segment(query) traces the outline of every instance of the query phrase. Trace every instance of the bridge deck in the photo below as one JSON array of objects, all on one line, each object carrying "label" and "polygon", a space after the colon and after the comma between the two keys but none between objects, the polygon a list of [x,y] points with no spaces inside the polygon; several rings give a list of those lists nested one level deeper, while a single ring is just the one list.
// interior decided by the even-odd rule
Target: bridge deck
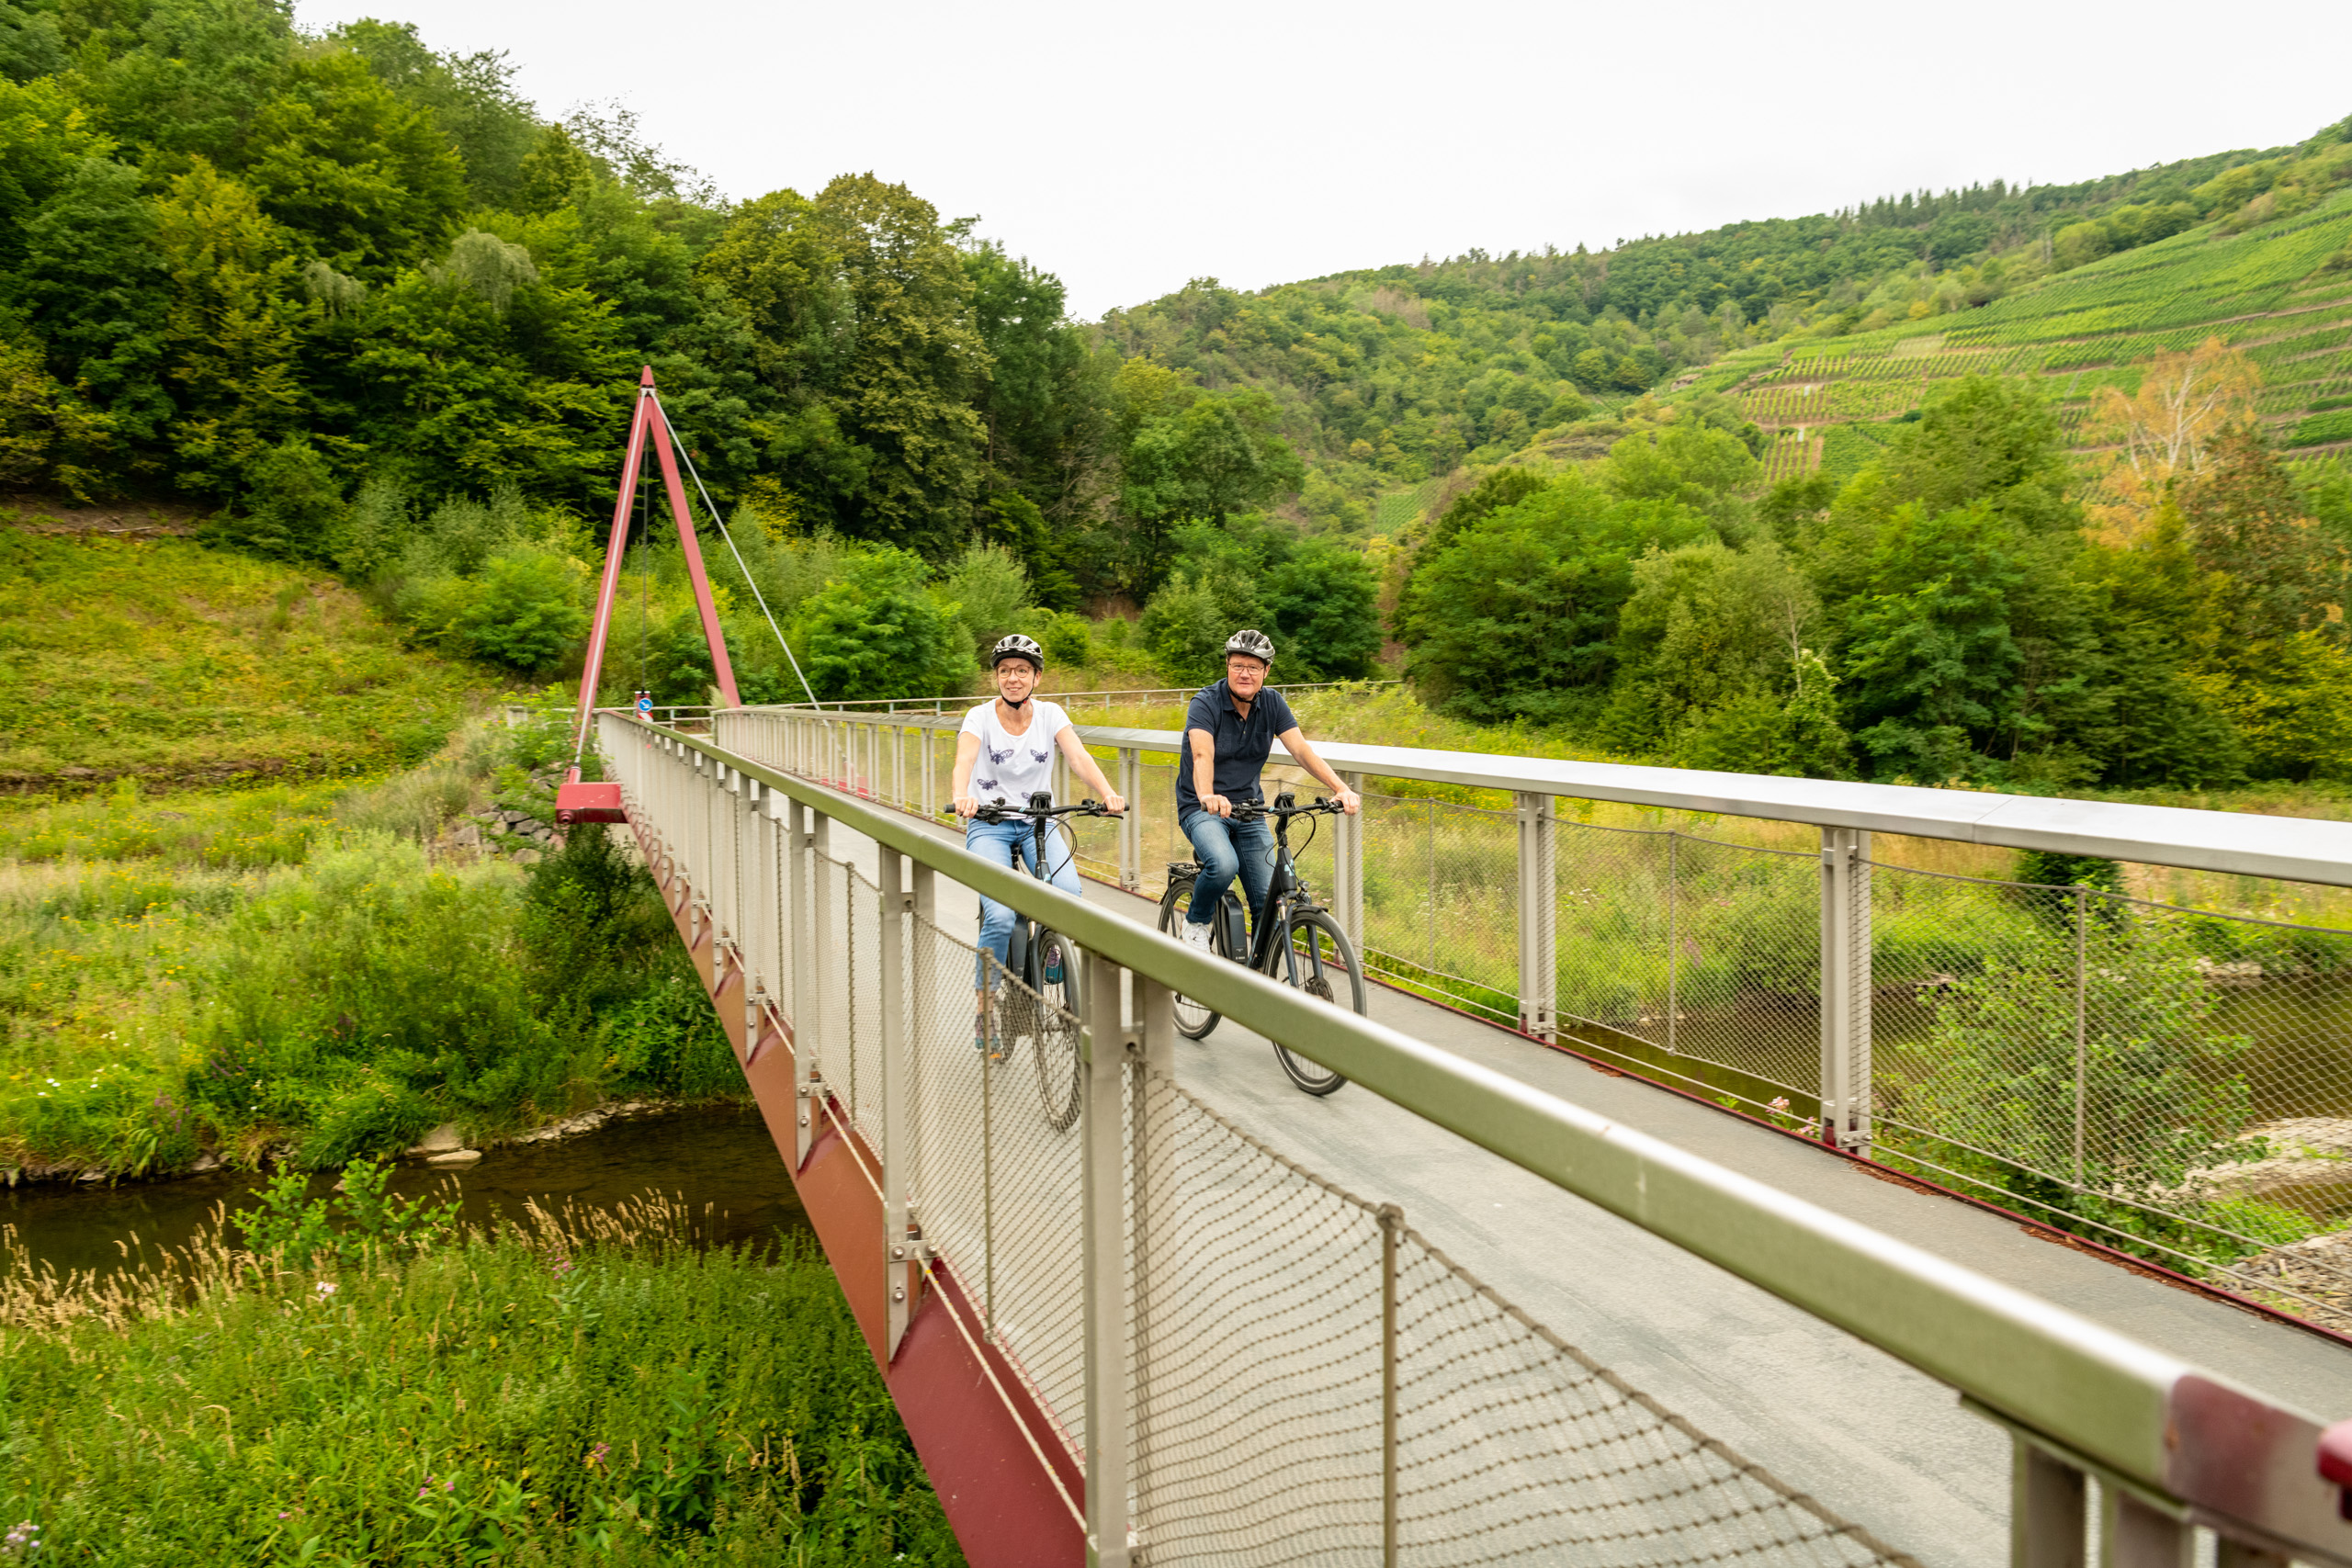
[{"label": "bridge deck", "polygon": [[[1179,1043],[1180,1080],[1230,1120],[1364,1199],[1399,1203],[1414,1225],[1532,1316],[1786,1482],[1939,1567],[2007,1562],[2010,1449],[2006,1434],[1961,1410],[1948,1389],[1805,1313],[1357,1088],[1317,1100],[1291,1089],[1263,1040],[1226,1021],[1205,1042]],[[1373,989],[1373,1016],[1417,1036],[2013,1285],[2294,1404],[2324,1411],[2352,1408],[2352,1349],[2038,1237],[1998,1215],[1878,1179],[1836,1156],[1385,987]],[[978,917],[974,894],[943,880],[939,920],[948,930]],[[1088,898],[1148,921],[1155,903],[1093,884]],[[836,826],[832,853],[873,867],[872,842]]]}]

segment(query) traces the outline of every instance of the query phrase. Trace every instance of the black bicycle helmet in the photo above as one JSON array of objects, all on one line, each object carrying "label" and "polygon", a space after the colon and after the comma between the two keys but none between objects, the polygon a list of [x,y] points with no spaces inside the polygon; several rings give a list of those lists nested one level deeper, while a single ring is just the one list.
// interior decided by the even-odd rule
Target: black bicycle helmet
[{"label": "black bicycle helmet", "polygon": [[991,651],[989,662],[992,671],[1007,658],[1019,658],[1030,662],[1035,670],[1041,673],[1046,666],[1042,649],[1036,641],[1027,636],[1016,633],[1006,636],[996,644]]},{"label": "black bicycle helmet", "polygon": [[1274,655],[1274,646],[1269,637],[1256,629],[1243,629],[1233,634],[1225,646],[1225,651],[1227,656],[1238,654],[1257,658],[1271,667]]}]

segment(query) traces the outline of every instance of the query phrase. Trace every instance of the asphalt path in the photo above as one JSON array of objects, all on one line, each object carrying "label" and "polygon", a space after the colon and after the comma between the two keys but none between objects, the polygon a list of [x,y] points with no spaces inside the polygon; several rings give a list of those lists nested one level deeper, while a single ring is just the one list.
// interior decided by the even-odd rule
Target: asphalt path
[{"label": "asphalt path", "polygon": [[[1951,1390],[1801,1310],[1354,1085],[1319,1100],[1292,1089],[1264,1039],[1227,1020],[1203,1043],[1177,1042],[1178,1081],[1229,1120],[1361,1199],[1400,1204],[1410,1225],[1549,1329],[1782,1481],[1936,1568],[2007,1563],[2009,1460],[2007,1434],[1962,1410]],[[1817,1147],[1396,991],[1374,986],[1370,1013],[1382,1022],[2045,1299],[2329,1419],[2352,1416],[2352,1348],[2048,1241],[2000,1215],[1881,1179]],[[951,932],[978,919],[976,895],[943,880],[938,923]],[[1157,902],[1089,882],[1086,897],[1149,923]],[[873,871],[872,842],[834,825],[832,852]]]}]

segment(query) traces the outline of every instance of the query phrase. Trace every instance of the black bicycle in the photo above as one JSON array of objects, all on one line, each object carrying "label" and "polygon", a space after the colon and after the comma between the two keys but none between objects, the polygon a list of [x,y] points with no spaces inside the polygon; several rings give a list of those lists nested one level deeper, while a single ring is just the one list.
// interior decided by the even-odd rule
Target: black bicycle
[{"label": "black bicycle", "polygon": [[[1080,1113],[1080,987],[1077,952],[1063,935],[1016,911],[1004,969],[1022,983],[1010,998],[995,1002],[995,1024],[1007,1057],[1023,1043],[1032,1044],[1038,1082],[1048,1122],[1057,1132],[1069,1129]],[[989,823],[1027,818],[1035,828],[1031,874],[1048,884],[1056,868],[1047,859],[1051,823],[1059,817],[1113,815],[1091,798],[1072,807],[1054,807],[1049,793],[1032,794],[1025,807],[1010,807],[1001,796],[978,809],[976,818]]]},{"label": "black bicycle", "polygon": [[[1285,791],[1270,806],[1235,805],[1232,820],[1273,819],[1277,852],[1266,902],[1245,935],[1242,901],[1236,890],[1228,889],[1211,925],[1211,950],[1336,1005],[1340,984],[1346,986],[1348,1004],[1360,1016],[1368,1010],[1363,971],[1351,943],[1299,875],[1287,836],[1293,818],[1340,813],[1345,808],[1330,799],[1302,807]],[[1178,937],[1201,866],[1193,861],[1169,864],[1170,882],[1160,903],[1158,928],[1162,933]],[[1346,1083],[1345,1077],[1293,1054],[1277,1043],[1273,1052],[1295,1086],[1314,1096],[1329,1095]],[[1177,1029],[1190,1039],[1200,1040],[1215,1029],[1222,1015],[1180,993],[1173,1001]]]}]

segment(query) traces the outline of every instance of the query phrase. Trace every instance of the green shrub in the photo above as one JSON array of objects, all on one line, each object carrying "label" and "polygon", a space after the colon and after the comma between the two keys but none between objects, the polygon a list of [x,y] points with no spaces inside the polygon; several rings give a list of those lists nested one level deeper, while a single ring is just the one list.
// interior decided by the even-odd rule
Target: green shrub
[{"label": "green shrub", "polygon": [[927,568],[918,556],[883,546],[850,558],[841,577],[804,603],[788,633],[806,676],[820,699],[919,696],[961,690],[974,673],[973,653],[964,623],[945,614],[926,589]]},{"label": "green shrub", "polygon": [[524,546],[505,549],[486,562],[474,594],[451,628],[469,652],[524,673],[548,668],[574,649],[588,630],[590,616],[582,602],[587,589],[577,564],[544,547]]},{"label": "green shrub", "polygon": [[415,844],[363,835],[314,859],[302,874],[276,877],[226,924],[221,950],[202,979],[209,1003],[192,1042],[203,1063],[190,1089],[224,1130],[284,1122],[314,1130],[302,1145],[305,1161],[320,1165],[394,1147],[439,1118],[418,1097],[497,1122],[533,1103],[560,1104],[571,1065],[528,993],[515,981],[515,907],[507,866],[433,869]]},{"label": "green shrub", "polygon": [[984,660],[989,649],[1007,633],[1027,629],[1024,612],[1031,600],[1027,574],[1016,554],[1001,546],[978,545],[971,547],[941,579],[936,593],[943,606],[959,623],[977,657]]},{"label": "green shrub", "polygon": [[291,437],[260,453],[249,466],[242,515],[231,514],[215,521],[209,531],[218,538],[283,559],[322,559],[329,554],[343,511],[343,496],[328,459],[302,438]]},{"label": "green shrub", "polygon": [[1239,623],[1215,590],[1194,577],[1179,571],[1148,602],[1137,627],[1141,640],[1150,649],[1165,678],[1179,685],[1204,683],[1215,680],[1223,671],[1223,646]]},{"label": "green shrub", "polygon": [[1037,617],[1037,637],[1050,667],[1066,671],[1084,669],[1093,658],[1092,626],[1083,616],[1069,612],[1045,612]]}]

